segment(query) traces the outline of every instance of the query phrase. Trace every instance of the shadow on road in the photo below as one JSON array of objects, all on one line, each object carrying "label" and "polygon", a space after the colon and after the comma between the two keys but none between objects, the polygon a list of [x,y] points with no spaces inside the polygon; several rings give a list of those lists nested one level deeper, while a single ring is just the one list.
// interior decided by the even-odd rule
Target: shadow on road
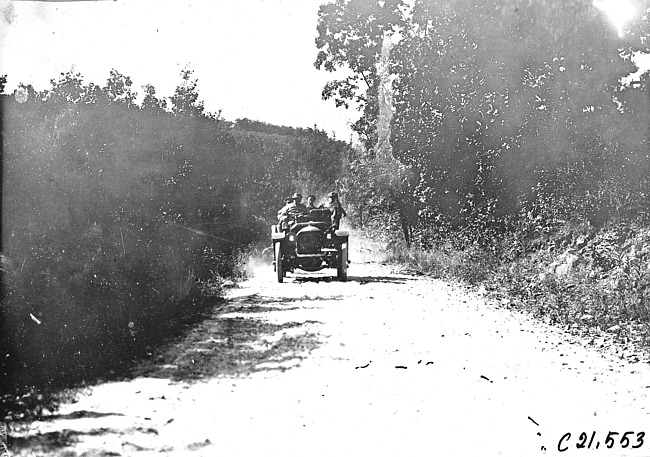
[{"label": "shadow on road", "polygon": [[85,419],[94,418],[100,418],[110,416],[123,416],[119,413],[103,413],[92,411],[81,410],[66,414],[54,414],[43,417],[41,420],[47,421],[62,420]]},{"label": "shadow on road", "polygon": [[[295,367],[321,344],[320,337],[312,327],[321,323],[309,320],[293,320],[288,315],[284,323],[276,323],[284,319],[276,313],[287,313],[301,308],[297,306],[282,306],[293,302],[342,299],[335,297],[320,298],[304,297],[279,299],[258,294],[251,294],[226,301],[208,317],[185,331],[182,337],[168,343],[148,360],[142,363],[132,371],[131,376],[144,376],[193,382],[218,377],[243,377],[256,372],[276,370],[284,371]],[[271,312],[275,318],[269,319]]]},{"label": "shadow on road", "polygon": [[[101,427],[92,429],[85,431],[81,431],[66,429],[64,430],[17,437],[9,437],[8,442],[9,449],[15,453],[19,453],[24,450],[29,450],[29,455],[50,455],[54,453],[74,446],[84,436],[119,435],[145,434],[150,435],[157,435],[158,431],[153,428],[137,427],[124,430],[116,430],[111,428]],[[109,451],[101,452],[89,454],[84,453],[83,455],[104,456],[110,456],[121,455]],[[78,455],[73,451],[64,451],[64,453],[56,455],[74,456]],[[141,451],[147,449],[133,445],[131,451]]]},{"label": "shadow on road", "polygon": [[[18,452],[23,449],[28,449],[33,452],[40,451],[45,451],[52,452],[56,450],[72,446],[79,441],[78,436],[82,433],[69,430],[53,432],[14,438],[9,436],[8,444],[10,449],[14,452]],[[87,434],[102,434],[107,432],[108,430],[97,429],[86,433]]]},{"label": "shadow on road", "polygon": [[253,313],[279,311],[290,311],[300,308],[297,306],[284,306],[291,303],[309,301],[326,301],[341,300],[344,298],[339,296],[315,297],[310,296],[292,297],[283,297],[279,299],[276,297],[269,297],[258,294],[252,294],[231,299],[219,310],[223,312],[238,312]]},{"label": "shadow on road", "polygon": [[[182,331],[170,337],[147,358],[132,368],[108,377],[106,379],[127,381],[139,377],[146,377],[168,379],[178,382],[191,383],[217,378],[239,378],[262,372],[285,371],[299,366],[323,341],[316,328],[321,322],[301,318],[299,302],[330,301],[343,299],[339,297],[273,297],[260,294],[249,294],[218,302],[215,307],[184,323]],[[9,439],[9,447],[16,453],[28,450],[38,455],[78,455],[65,451],[90,436],[115,435],[130,439],[142,435],[157,435],[156,429],[144,427],[131,427],[121,430],[93,425],[86,430],[65,429],[51,432],[33,432],[16,429]],[[54,414],[42,420],[48,422],[90,419],[94,421],[109,416],[118,416],[122,414],[81,410],[66,414]],[[126,442],[123,452],[135,452],[150,450]],[[98,456],[123,455],[102,451]],[[198,443],[194,447],[204,447],[206,443]],[[291,314],[298,309],[298,314]]]},{"label": "shadow on road", "polygon": [[[356,282],[360,284],[376,283],[397,284],[404,284],[411,281],[415,278],[387,276],[369,276],[365,277],[355,276],[348,276],[348,282]],[[301,283],[318,283],[322,282],[329,283],[331,282],[338,283],[338,278],[326,276],[321,277],[309,276],[296,276],[291,278],[296,282]]]}]

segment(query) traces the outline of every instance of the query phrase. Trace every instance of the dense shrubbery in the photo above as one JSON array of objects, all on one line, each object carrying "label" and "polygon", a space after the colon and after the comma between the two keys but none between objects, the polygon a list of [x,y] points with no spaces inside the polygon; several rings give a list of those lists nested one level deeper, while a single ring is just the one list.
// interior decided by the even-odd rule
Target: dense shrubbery
[{"label": "dense shrubbery", "polygon": [[161,334],[155,331],[179,317],[194,314],[201,306],[196,296],[201,284],[237,274],[237,261],[248,244],[266,238],[269,224],[286,196],[297,190],[325,193],[335,187],[347,146],[316,129],[279,128],[273,134],[236,128],[203,111],[190,71],[183,70],[183,82],[172,99],[171,114],[150,85],[141,107],[135,104],[130,79],[113,70],[106,86],[84,85],[80,75],[65,73],[48,91],[37,93],[27,85],[11,96],[0,95],[3,112],[3,169],[2,292],[0,345],[2,377],[0,394],[20,385],[60,384],[122,364],[143,350],[143,343]]},{"label": "dense shrubbery", "polygon": [[592,329],[613,334],[623,343],[636,343],[647,351],[650,347],[650,206],[647,196],[650,183],[646,176],[635,181],[625,182],[611,178],[578,191],[570,183],[568,179],[561,181],[576,191],[571,194],[562,186],[537,187],[534,199],[524,203],[522,212],[511,219],[507,230],[492,232],[478,228],[472,231],[467,227],[457,230],[440,228],[426,233],[423,237],[431,245],[425,249],[394,248],[391,260],[409,265],[417,271],[440,277],[460,279],[475,285],[483,284],[509,306],[526,310],[547,322],[571,328],[580,333],[589,333]]},{"label": "dense shrubbery", "polygon": [[[629,217],[598,219],[601,223],[598,227],[583,216],[599,208],[593,196],[598,186],[582,195],[573,195],[571,205],[579,216],[571,217],[561,209],[565,198],[557,202],[548,196],[531,202],[531,210],[520,215],[509,230],[491,234],[484,246],[474,242],[485,239],[485,233],[442,229],[434,233],[428,232],[425,238],[433,247],[407,249],[403,244],[395,246],[389,256],[389,260],[409,266],[413,271],[448,279],[458,279],[477,286],[482,285],[497,302],[511,308],[524,310],[549,323],[559,325],[576,333],[594,338],[607,333],[623,346],[630,360],[639,360],[638,348],[650,354],[650,230],[648,201],[640,198],[650,183],[643,179],[643,190],[626,196],[618,209]],[[605,201],[619,198],[612,187],[598,196]]]}]

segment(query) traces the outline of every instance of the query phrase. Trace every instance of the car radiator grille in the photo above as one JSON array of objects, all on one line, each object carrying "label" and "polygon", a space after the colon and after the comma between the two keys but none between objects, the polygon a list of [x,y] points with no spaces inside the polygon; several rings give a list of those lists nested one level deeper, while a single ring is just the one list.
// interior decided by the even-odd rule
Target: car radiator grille
[{"label": "car radiator grille", "polygon": [[322,232],[318,231],[311,231],[307,232],[298,234],[297,239],[297,254],[313,254],[320,253],[321,242]]}]

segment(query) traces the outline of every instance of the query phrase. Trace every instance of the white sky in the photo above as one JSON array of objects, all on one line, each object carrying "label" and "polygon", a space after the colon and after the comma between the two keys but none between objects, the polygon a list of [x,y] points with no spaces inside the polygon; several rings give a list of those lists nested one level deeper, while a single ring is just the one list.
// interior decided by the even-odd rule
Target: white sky
[{"label": "white sky", "polygon": [[215,112],[222,108],[222,116],[229,121],[245,117],[275,124],[299,127],[319,127],[343,140],[350,141],[349,123],[357,118],[359,113],[352,109],[334,108],[334,102],[321,100],[322,87],[335,76],[313,66],[317,51],[315,43],[318,6],[330,0],[118,0],[114,1],[54,2],[0,1],[0,74],[8,74],[7,93],[13,91],[18,83],[33,84],[37,90],[50,88],[49,80],[72,68],[83,76],[85,84],[91,81],[104,86],[112,67],[132,78],[135,90],[142,95],[142,85],[153,84],[159,96],[170,96],[181,81],[180,70],[188,63],[198,80],[198,89],[208,111]]}]

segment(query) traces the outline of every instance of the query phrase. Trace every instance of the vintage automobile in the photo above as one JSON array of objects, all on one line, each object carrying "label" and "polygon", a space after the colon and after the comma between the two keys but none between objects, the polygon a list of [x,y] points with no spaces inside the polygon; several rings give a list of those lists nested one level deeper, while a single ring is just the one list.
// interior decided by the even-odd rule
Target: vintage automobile
[{"label": "vintage automobile", "polygon": [[274,257],[274,266],[278,282],[282,283],[287,271],[293,272],[297,269],[311,272],[320,270],[324,268],[336,268],[338,281],[347,281],[348,257],[348,239],[349,235],[347,231],[334,229],[330,220],[330,211],[326,209],[315,209],[310,211],[308,215],[296,215],[272,227],[272,237]]}]

